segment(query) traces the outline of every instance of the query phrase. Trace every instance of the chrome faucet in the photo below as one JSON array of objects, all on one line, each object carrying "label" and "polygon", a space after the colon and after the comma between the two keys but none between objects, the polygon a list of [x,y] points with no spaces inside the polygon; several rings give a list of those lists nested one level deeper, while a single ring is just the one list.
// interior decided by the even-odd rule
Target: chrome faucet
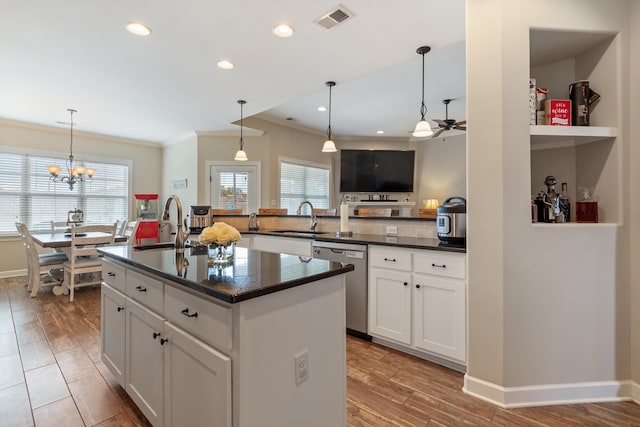
[{"label": "chrome faucet", "polygon": [[183,223],[182,214],[182,205],[180,200],[177,195],[171,195],[166,201],[164,210],[162,218],[163,221],[169,221],[169,209],[172,201],[175,201],[177,209],[177,225],[175,244],[175,248],[176,252],[183,252],[184,250],[186,240],[189,235],[189,228],[188,228],[186,219],[185,217],[184,222],[185,232],[182,231],[182,221]]},{"label": "chrome faucet", "polygon": [[308,204],[311,212],[311,215],[309,229],[314,232],[318,224],[318,220],[313,210],[314,209],[312,203],[307,200],[303,200],[305,201],[301,202],[296,211],[297,215],[301,215],[301,211],[302,207],[304,204]]}]

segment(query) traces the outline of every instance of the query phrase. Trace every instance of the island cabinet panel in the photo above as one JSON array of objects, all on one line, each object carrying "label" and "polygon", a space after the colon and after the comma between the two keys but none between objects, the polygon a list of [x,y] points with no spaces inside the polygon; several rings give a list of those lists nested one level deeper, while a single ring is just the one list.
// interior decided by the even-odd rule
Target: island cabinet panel
[{"label": "island cabinet panel", "polygon": [[165,326],[165,336],[168,340],[165,345],[165,379],[164,390],[165,426],[197,426],[232,427],[231,359],[208,345],[168,323]]},{"label": "island cabinet panel", "polygon": [[102,272],[103,280],[115,289],[123,293],[127,292],[126,291],[126,268],[111,261],[105,258],[102,262]]},{"label": "island cabinet panel", "polygon": [[312,254],[312,243],[311,239],[303,239],[272,236],[256,235],[253,236],[252,249],[266,252],[279,253],[310,257]]},{"label": "island cabinet panel", "polygon": [[163,425],[163,384],[164,380],[163,357],[163,347],[166,343],[164,335],[164,319],[131,299],[127,299],[126,316],[126,358],[125,389],[139,408],[151,423],[157,427]]},{"label": "island cabinet panel", "polygon": [[225,307],[221,305],[183,291],[174,286],[166,285],[165,290],[164,313],[169,321],[176,324],[207,342],[221,349],[232,350],[232,311],[230,307]]},{"label": "island cabinet panel", "polygon": [[163,283],[160,281],[135,271],[128,269],[126,275],[126,295],[147,307],[156,312],[162,312],[163,306]]},{"label": "island cabinet panel", "polygon": [[101,359],[114,375],[121,386],[125,386],[124,378],[125,370],[125,295],[117,291],[104,282],[101,291]]}]

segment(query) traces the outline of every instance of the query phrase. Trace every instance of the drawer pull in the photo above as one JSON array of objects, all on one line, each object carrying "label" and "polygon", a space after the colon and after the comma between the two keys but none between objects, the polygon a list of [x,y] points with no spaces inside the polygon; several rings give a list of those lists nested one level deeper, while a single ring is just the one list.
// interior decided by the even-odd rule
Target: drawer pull
[{"label": "drawer pull", "polygon": [[161,334],[161,333],[154,332],[153,335],[153,339],[157,339]]},{"label": "drawer pull", "polygon": [[408,286],[408,282],[403,282],[404,286]]},{"label": "drawer pull", "polygon": [[140,286],[136,286],[135,289],[136,291],[141,292],[146,292],[147,289],[144,287]]},{"label": "drawer pull", "polygon": [[123,308],[125,307],[117,307],[117,312],[119,312],[125,309]]},{"label": "drawer pull", "polygon": [[161,338],[160,343],[162,345],[163,345],[169,341],[168,339]]},{"label": "drawer pull", "polygon": [[392,258],[386,258],[385,256],[384,261],[395,262],[396,262],[396,259],[395,258],[391,259]]},{"label": "drawer pull", "polygon": [[116,275],[115,273],[111,272],[107,272],[107,276],[111,277],[115,277]]},{"label": "drawer pull", "polygon": [[189,308],[186,308],[182,310],[181,313],[182,314],[186,316],[191,318],[192,317],[198,317],[198,312],[190,313],[189,312]]},{"label": "drawer pull", "polygon": [[442,265],[438,264],[432,263],[432,267],[437,268],[446,268],[446,265],[444,264],[440,264]]},{"label": "drawer pull", "polygon": [[416,288],[419,289],[420,289],[421,285],[420,284],[416,284]]}]

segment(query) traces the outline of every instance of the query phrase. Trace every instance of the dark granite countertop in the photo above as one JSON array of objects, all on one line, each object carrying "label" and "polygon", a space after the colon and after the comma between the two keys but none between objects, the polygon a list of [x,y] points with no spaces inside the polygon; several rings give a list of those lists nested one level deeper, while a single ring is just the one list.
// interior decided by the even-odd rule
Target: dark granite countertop
[{"label": "dark granite countertop", "polygon": [[128,246],[110,246],[99,249],[104,256],[138,268],[165,279],[226,302],[235,303],[352,271],[354,267],[350,264],[343,266],[339,263],[290,255],[263,252],[236,247],[233,265],[225,268],[208,267],[207,247],[186,248],[184,253],[176,253],[173,248],[158,248],[143,250]]},{"label": "dark granite countertop", "polygon": [[393,236],[370,234],[358,234],[354,233],[352,237],[337,237],[335,232],[320,232],[316,234],[307,234],[285,233],[276,231],[262,230],[256,232],[244,230],[238,230],[243,234],[272,235],[282,237],[289,237],[311,239],[318,241],[372,245],[378,245],[393,246],[417,249],[437,250],[462,253],[466,253],[466,244],[455,244],[443,242],[438,239],[413,237]]}]

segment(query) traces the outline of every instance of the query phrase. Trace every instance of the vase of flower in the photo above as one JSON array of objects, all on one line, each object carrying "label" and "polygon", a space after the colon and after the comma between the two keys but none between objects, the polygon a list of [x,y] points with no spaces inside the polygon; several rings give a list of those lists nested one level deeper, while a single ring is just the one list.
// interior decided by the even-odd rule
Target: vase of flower
[{"label": "vase of flower", "polygon": [[209,245],[208,256],[209,256],[208,265],[211,267],[223,268],[233,264],[235,242],[239,240],[241,236],[237,229],[223,222],[218,222],[211,226],[204,228],[199,238],[199,242],[203,245]]},{"label": "vase of flower", "polygon": [[210,266],[221,267],[225,267],[233,264],[235,242],[230,242],[224,245],[213,243],[209,244],[209,262]]}]

